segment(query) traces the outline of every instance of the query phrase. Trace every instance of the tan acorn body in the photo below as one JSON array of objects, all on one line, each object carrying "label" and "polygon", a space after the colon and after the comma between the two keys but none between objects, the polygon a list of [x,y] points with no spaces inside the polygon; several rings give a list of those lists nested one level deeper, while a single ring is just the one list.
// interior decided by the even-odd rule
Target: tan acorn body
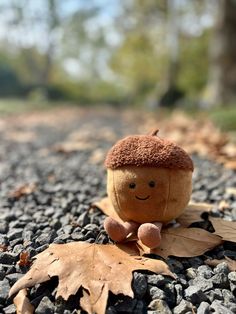
[{"label": "tan acorn body", "polygon": [[158,221],[164,223],[168,222],[178,217],[183,212],[189,201],[192,189],[192,172],[188,170],[159,168],[155,167],[147,167],[126,166],[116,169],[108,169],[107,184],[107,189],[108,195],[116,211],[122,220],[127,221],[134,221],[140,223]]}]

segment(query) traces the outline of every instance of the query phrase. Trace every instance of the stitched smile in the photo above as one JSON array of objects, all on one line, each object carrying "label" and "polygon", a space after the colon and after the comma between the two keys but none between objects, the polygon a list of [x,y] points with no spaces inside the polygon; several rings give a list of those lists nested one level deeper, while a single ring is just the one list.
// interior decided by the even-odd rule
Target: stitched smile
[{"label": "stitched smile", "polygon": [[151,196],[144,197],[146,198],[140,198],[142,197],[134,196],[139,200],[146,200]]}]

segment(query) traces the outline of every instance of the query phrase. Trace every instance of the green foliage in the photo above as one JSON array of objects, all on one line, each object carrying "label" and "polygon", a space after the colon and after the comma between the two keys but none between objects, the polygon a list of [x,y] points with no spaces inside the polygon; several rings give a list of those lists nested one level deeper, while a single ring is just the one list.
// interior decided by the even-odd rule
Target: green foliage
[{"label": "green foliage", "polygon": [[117,73],[123,81],[128,92],[133,96],[134,100],[143,96],[147,96],[155,89],[157,84],[161,83],[165,75],[167,64],[166,50],[164,45],[156,48],[156,43],[145,33],[136,32],[128,34],[123,44],[114,54],[111,60],[111,66],[115,73]]},{"label": "green foliage", "polygon": [[213,109],[209,112],[209,116],[218,127],[225,131],[235,131],[236,129],[236,108],[235,104],[231,106],[227,106],[223,108],[219,107],[220,108]]},{"label": "green foliage", "polygon": [[209,61],[208,59],[209,51],[209,45],[210,31],[205,31],[201,36],[195,37],[190,37],[182,36],[180,45],[181,49],[180,58],[180,70],[178,80],[178,84],[180,88],[187,92],[188,96],[199,96],[199,94],[205,86],[207,81],[208,73],[207,69]]},{"label": "green foliage", "polygon": [[10,96],[19,95],[20,93],[21,88],[21,84],[16,72],[12,68],[9,64],[1,64],[0,62],[0,97],[6,97]]},{"label": "green foliage", "polygon": [[102,104],[106,103],[116,105],[122,104],[125,100],[126,96],[119,86],[103,81],[98,81],[92,84],[86,81],[77,82],[73,81],[65,81],[54,85],[51,85],[48,90],[49,99],[57,101],[60,100],[67,100],[74,103],[81,105],[96,104]]}]

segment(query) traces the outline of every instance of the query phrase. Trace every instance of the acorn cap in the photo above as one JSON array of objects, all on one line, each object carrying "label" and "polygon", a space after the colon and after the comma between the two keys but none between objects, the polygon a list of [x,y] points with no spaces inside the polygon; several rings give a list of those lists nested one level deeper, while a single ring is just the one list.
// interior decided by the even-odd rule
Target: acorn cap
[{"label": "acorn cap", "polygon": [[194,167],[191,159],[187,153],[181,148],[172,142],[167,140],[162,139],[156,136],[158,130],[156,130],[149,135],[137,135],[129,136],[125,138],[118,141],[109,151],[106,158],[105,162],[105,166],[110,169],[116,169],[122,167],[128,166],[147,167],[155,167],[173,169],[179,169],[193,171]]}]

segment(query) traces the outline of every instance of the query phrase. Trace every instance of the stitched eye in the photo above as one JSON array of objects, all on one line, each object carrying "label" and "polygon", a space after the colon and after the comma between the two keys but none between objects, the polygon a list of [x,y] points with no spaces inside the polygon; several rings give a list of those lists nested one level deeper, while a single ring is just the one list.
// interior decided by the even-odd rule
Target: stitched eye
[{"label": "stitched eye", "polygon": [[137,185],[133,182],[129,184],[129,188],[132,189],[134,189],[136,186]]},{"label": "stitched eye", "polygon": [[150,187],[153,188],[154,188],[156,184],[155,183],[154,181],[150,181],[149,184]]}]

